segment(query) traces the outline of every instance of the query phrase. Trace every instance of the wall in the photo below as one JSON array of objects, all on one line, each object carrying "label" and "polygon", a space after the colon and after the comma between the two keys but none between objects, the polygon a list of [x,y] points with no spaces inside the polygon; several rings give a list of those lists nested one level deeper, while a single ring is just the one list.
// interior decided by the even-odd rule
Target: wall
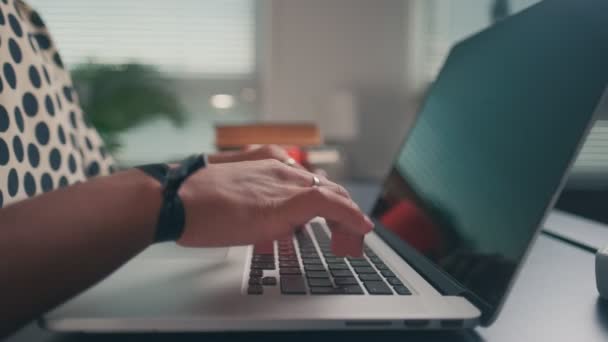
[{"label": "wall", "polygon": [[[361,178],[377,178],[383,176],[404,132],[404,126],[411,115],[405,113],[402,100],[405,95],[406,28],[407,1],[397,0],[268,0],[266,4],[267,26],[263,28],[264,52],[261,56],[262,112],[262,118],[271,121],[315,121],[319,123],[328,141],[336,140],[342,142],[351,153],[351,176]],[[337,113],[334,102],[348,100],[348,92],[353,96],[353,111]],[[343,94],[347,94],[336,101],[336,94]],[[372,105],[377,106],[375,110],[369,110]]]}]

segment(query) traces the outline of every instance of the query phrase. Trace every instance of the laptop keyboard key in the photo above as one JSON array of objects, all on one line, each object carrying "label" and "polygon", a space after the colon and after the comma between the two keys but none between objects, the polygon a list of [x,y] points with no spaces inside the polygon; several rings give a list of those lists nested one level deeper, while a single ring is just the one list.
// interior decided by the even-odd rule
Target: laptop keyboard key
[{"label": "laptop keyboard key", "polygon": [[331,272],[332,276],[337,278],[344,277],[353,277],[353,275],[351,271],[349,270],[331,270]]},{"label": "laptop keyboard key", "polygon": [[275,286],[277,283],[277,279],[274,277],[265,277],[261,279],[262,285],[271,286]]},{"label": "laptop keyboard key", "polygon": [[299,267],[299,263],[296,261],[283,261],[279,263],[279,266],[282,268],[288,268]]},{"label": "laptop keyboard key", "polygon": [[303,262],[304,265],[321,265],[323,264],[321,260],[322,259],[304,259]]},{"label": "laptop keyboard key", "polygon": [[328,267],[331,270],[349,270],[349,267],[345,264],[329,264]]},{"label": "laptop keyboard key", "polygon": [[370,257],[370,261],[372,261],[372,263],[376,264],[383,263],[383,262],[379,257],[375,256],[376,257]]},{"label": "laptop keyboard key", "polygon": [[280,279],[281,289],[282,294],[306,294],[306,288],[304,280],[301,276],[282,276]]},{"label": "laptop keyboard key", "polygon": [[309,271],[311,272],[306,272],[307,279],[308,278],[316,278],[329,279],[329,274],[325,271]]},{"label": "laptop keyboard key", "polygon": [[347,285],[345,286],[341,286],[342,292],[345,294],[364,294],[364,292],[359,285]]},{"label": "laptop keyboard key", "polygon": [[352,262],[353,261],[366,261],[366,258],[362,257],[348,257],[347,259]]},{"label": "laptop keyboard key", "polygon": [[381,277],[376,274],[361,274],[360,276],[359,274],[359,279],[361,279],[361,281],[380,281],[382,280]]},{"label": "laptop keyboard key", "polygon": [[411,292],[404,286],[395,286],[394,288],[395,292],[399,294],[400,295],[411,295]]},{"label": "laptop keyboard key", "polygon": [[366,261],[357,260],[355,261],[350,261],[351,266],[356,267],[371,267],[370,263]]},{"label": "laptop keyboard key", "polygon": [[331,281],[329,279],[325,278],[326,279],[320,278],[309,278],[308,281],[309,286],[312,287],[331,287],[332,285]]},{"label": "laptop keyboard key", "polygon": [[324,271],[325,269],[326,268],[322,265],[305,265],[304,267],[306,271]]},{"label": "laptop keyboard key", "polygon": [[344,258],[334,257],[329,257],[324,260],[329,264],[334,263],[344,263]]},{"label": "laptop keyboard key", "polygon": [[357,280],[353,277],[346,277],[344,278],[336,278],[334,281],[337,286],[352,285],[358,285],[358,284]]},{"label": "laptop keyboard key", "polygon": [[261,285],[261,278],[259,277],[250,277],[248,283],[250,285]]},{"label": "laptop keyboard key", "polygon": [[259,269],[253,269],[251,270],[250,271],[250,277],[262,277],[263,273],[263,270]]},{"label": "laptop keyboard key", "polygon": [[389,269],[388,266],[383,263],[378,263],[377,265],[376,263],[376,268],[378,268],[380,270],[387,270]]},{"label": "laptop keyboard key", "polygon": [[390,277],[392,278],[387,278],[387,280],[390,285],[397,286],[403,286],[403,284],[399,279],[395,277]]},{"label": "laptop keyboard key", "polygon": [[391,290],[384,282],[380,281],[366,281],[368,282],[364,282],[364,284],[368,292],[373,295],[388,295],[393,294]]},{"label": "laptop keyboard key", "polygon": [[270,270],[274,270],[275,268],[275,267],[274,263],[259,263],[255,262],[251,264],[251,269]]},{"label": "laptop keyboard key", "polygon": [[263,294],[263,287],[260,285],[250,285],[248,288],[248,289],[247,293],[251,295],[259,295]]},{"label": "laptop keyboard key", "polygon": [[381,274],[385,277],[395,277],[395,275],[392,271],[388,270],[381,270]]},{"label": "laptop keyboard key", "polygon": [[274,262],[274,256],[272,255],[254,255],[252,258],[252,262]]},{"label": "laptop keyboard key", "polygon": [[358,274],[376,274],[376,271],[371,267],[354,267],[355,272]]}]

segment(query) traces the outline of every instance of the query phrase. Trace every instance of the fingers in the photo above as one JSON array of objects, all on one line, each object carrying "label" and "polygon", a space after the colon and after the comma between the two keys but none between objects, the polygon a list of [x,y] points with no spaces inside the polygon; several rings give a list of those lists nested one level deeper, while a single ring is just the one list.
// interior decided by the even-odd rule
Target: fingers
[{"label": "fingers", "polygon": [[372,222],[361,212],[356,204],[351,200],[340,195],[326,187],[311,187],[302,191],[287,201],[287,210],[284,211],[284,215],[289,215],[285,218],[292,222],[294,226],[303,224],[318,216],[323,217],[339,226],[344,233],[357,235],[361,236],[369,232],[373,226]]},{"label": "fingers", "polygon": [[278,172],[282,173],[282,179],[287,182],[296,185],[306,188],[314,186],[313,177],[317,177],[320,182],[319,186],[326,188],[343,197],[350,199],[350,195],[346,189],[340,185],[330,181],[325,177],[321,175],[317,175],[310,172],[302,169],[288,168],[284,168]]},{"label": "fingers", "polygon": [[347,256],[358,257],[362,256],[363,244],[364,236],[359,234],[354,234],[346,232],[341,228],[339,224],[331,222],[327,222],[331,228],[332,232],[332,250],[335,255],[342,257]]}]

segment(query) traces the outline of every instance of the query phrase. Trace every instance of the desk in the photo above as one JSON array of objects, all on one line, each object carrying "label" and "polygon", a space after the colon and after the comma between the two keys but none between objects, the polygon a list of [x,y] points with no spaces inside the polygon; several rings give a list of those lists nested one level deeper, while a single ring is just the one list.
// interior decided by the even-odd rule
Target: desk
[{"label": "desk", "polygon": [[[277,333],[266,334],[256,333],[155,335],[151,334],[135,335],[105,335],[59,334],[49,333],[32,324],[10,338],[6,342],[53,341],[158,341],[243,341],[247,340],[284,341],[295,338],[321,339],[325,340],[372,341],[381,339],[390,340],[428,341],[608,341],[608,304],[600,301],[595,288],[594,267],[594,255],[545,236],[541,235],[536,242],[506,303],[503,311],[494,325],[490,327],[467,331],[449,332],[357,332],[353,333],[335,332]],[[362,208],[369,208],[373,203],[377,190],[374,186],[355,185],[348,187]]]}]

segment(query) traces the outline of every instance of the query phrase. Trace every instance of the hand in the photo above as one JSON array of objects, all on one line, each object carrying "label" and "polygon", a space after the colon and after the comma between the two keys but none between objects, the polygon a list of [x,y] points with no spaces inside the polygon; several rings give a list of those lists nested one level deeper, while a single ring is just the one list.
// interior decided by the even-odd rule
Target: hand
[{"label": "hand", "polygon": [[[208,155],[208,161],[212,164],[245,161],[250,161],[270,159],[275,159],[279,161],[284,162],[290,158],[289,154],[285,150],[285,149],[277,145],[264,145],[262,146],[250,147],[243,150],[221,152],[214,154]],[[303,169],[302,165],[296,164],[294,166]]]},{"label": "hand", "polygon": [[204,247],[254,244],[258,242],[274,240],[290,235],[299,227],[318,216],[325,217],[332,230],[334,254],[361,256],[363,236],[372,229],[373,224],[360,210],[342,187],[323,178],[319,187],[312,187],[313,174],[306,171],[288,166],[275,160],[264,160],[217,164],[212,164],[190,176],[180,188],[179,194],[183,201],[186,214],[186,226],[183,234],[178,243],[184,246],[199,246]]}]

